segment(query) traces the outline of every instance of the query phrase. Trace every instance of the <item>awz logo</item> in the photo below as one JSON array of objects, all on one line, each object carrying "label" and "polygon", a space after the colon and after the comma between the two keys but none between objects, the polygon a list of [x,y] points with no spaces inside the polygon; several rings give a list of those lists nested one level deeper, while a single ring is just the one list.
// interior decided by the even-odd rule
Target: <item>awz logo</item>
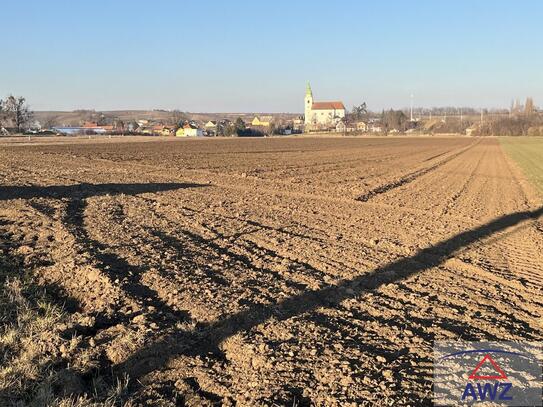
[{"label": "awz logo", "polygon": [[[461,398],[462,401],[492,401],[501,400],[506,401],[514,399],[507,394],[512,387],[512,383],[507,382],[481,383],[476,383],[476,387],[470,382],[468,382],[465,387],[464,391]],[[490,354],[486,354],[482,360],[477,365],[468,378],[471,380],[507,380],[507,376],[504,372],[492,358]],[[487,363],[489,363],[497,374],[491,375],[482,375],[477,372]]]},{"label": "awz logo", "polygon": [[462,401],[476,401],[478,400],[483,401],[487,400],[492,401],[500,400],[505,401],[513,400],[512,397],[507,395],[512,386],[512,383],[494,383],[493,385],[490,383],[485,383],[484,385],[477,383],[475,388],[472,383],[468,383],[465,388],[464,392],[461,398]]},{"label": "awz logo", "polygon": [[463,405],[468,406],[485,405],[522,406],[539,406],[543,407],[541,382],[542,372],[543,348],[539,342],[493,342],[435,341],[434,348],[433,396],[434,405],[441,406]]},{"label": "awz logo", "polygon": [[468,378],[470,380],[465,386],[461,398],[462,402],[472,403],[486,401],[511,401],[514,397],[509,393],[513,385],[509,382],[506,374],[502,368],[496,363],[490,354],[499,354],[520,355],[515,352],[510,352],[498,349],[482,349],[478,350],[472,350],[456,352],[442,357],[445,358],[468,354],[477,354],[481,353],[485,356],[480,360],[472,371]]}]

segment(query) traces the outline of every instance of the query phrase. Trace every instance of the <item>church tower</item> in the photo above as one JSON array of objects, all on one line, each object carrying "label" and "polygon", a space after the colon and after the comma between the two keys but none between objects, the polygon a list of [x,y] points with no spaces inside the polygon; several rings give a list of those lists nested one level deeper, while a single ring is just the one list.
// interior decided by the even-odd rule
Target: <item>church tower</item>
[{"label": "church tower", "polygon": [[311,121],[312,112],[313,98],[312,91],[309,83],[307,83],[306,92],[304,100],[304,114],[305,118],[304,123],[308,125]]}]

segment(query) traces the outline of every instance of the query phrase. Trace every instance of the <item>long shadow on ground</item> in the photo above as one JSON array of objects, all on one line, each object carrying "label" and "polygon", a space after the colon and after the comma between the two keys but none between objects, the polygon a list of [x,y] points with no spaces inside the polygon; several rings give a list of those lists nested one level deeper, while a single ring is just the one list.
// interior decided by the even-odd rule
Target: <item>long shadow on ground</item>
[{"label": "long shadow on ground", "polygon": [[[356,278],[344,280],[337,285],[327,287],[317,290],[308,291],[281,301],[271,306],[257,305],[249,309],[203,327],[195,332],[182,331],[167,337],[139,351],[123,363],[114,366],[114,371],[118,374],[128,373],[132,378],[137,378],[162,367],[170,360],[180,355],[196,356],[211,352],[220,354],[219,345],[225,340],[236,333],[249,330],[273,317],[276,320],[284,320],[321,307],[336,307],[344,300],[358,296],[370,290],[374,290],[385,284],[398,282],[423,271],[438,266],[455,253],[481,239],[487,238],[499,232],[525,221],[535,219],[543,215],[543,207],[536,210],[515,213],[504,216],[471,230],[463,232],[423,250],[412,256],[395,261]],[[525,332],[526,337],[532,337],[532,332]]]},{"label": "long shadow on ground", "polygon": [[[88,252],[97,262],[96,266],[113,280],[122,279],[129,281],[120,288],[142,306],[152,305],[163,313],[169,313],[175,321],[186,317],[186,313],[177,312],[164,303],[154,291],[141,282],[141,278],[145,270],[130,264],[125,260],[114,253],[105,245],[91,238],[85,226],[84,217],[88,198],[107,195],[136,195],[146,193],[153,193],[190,188],[205,187],[210,185],[187,183],[146,183],[124,184],[117,183],[99,184],[81,183],[83,184],[52,186],[0,186],[0,201],[19,199],[27,199],[32,207],[49,217],[54,217],[55,210],[45,201],[40,201],[40,197],[49,200],[63,200],[66,204],[66,213],[61,220],[82,250]],[[0,232],[0,279],[3,283],[3,264],[17,265],[21,268],[28,268],[32,269],[37,265],[23,265],[22,259],[9,257],[2,250],[5,239],[9,247],[18,245],[16,241],[9,242],[9,235],[6,239]],[[74,310],[80,308],[78,302],[66,294],[63,289],[56,285],[51,284],[40,288],[46,288],[59,304]],[[102,320],[97,319],[97,326],[92,329],[99,329],[105,326],[122,322],[122,316],[118,315],[108,318],[98,315]],[[164,325],[172,323],[155,316],[154,322]],[[0,396],[0,400],[5,396],[10,400],[10,395],[15,389],[7,389],[7,394]],[[57,368],[65,368],[64,362],[57,366]],[[0,228],[6,221],[0,220]],[[124,319],[130,318],[130,315],[125,315]]]},{"label": "long shadow on ground", "polygon": [[4,200],[19,199],[46,198],[61,199],[65,198],[70,199],[82,199],[94,196],[113,195],[121,194],[130,195],[135,195],[145,193],[151,193],[181,189],[189,188],[204,187],[209,185],[189,183],[140,183],[128,184],[114,183],[98,184],[83,183],[72,185],[38,186],[0,186],[0,201]]},{"label": "long shadow on ground", "polygon": [[[271,305],[253,305],[248,309],[207,325],[200,325],[197,330],[175,332],[137,352],[124,362],[113,366],[114,375],[122,375],[126,373],[135,380],[152,371],[163,367],[169,360],[182,355],[192,356],[213,353],[220,354],[219,348],[222,342],[238,332],[247,331],[269,319],[284,320],[314,310],[319,307],[338,307],[343,300],[356,297],[383,285],[400,281],[425,270],[438,266],[461,249],[468,247],[478,241],[492,236],[522,222],[543,216],[543,207],[536,210],[514,213],[499,218],[473,229],[461,233],[420,251],[415,255],[395,261],[353,279],[346,279],[335,285],[304,292]],[[66,215],[63,221],[75,238],[98,262],[98,267],[109,273],[111,278],[127,276],[127,270],[132,275],[141,276],[142,270],[128,264],[99,242],[91,239],[84,226],[84,212],[87,198],[94,196],[122,194],[131,195],[205,186],[197,184],[87,184],[48,187],[28,186],[21,187],[9,186],[0,188],[0,200],[43,198],[69,200]],[[130,295],[140,299],[143,305],[166,306],[157,295],[136,278],[122,287]],[[207,243],[203,250],[219,250]],[[528,330],[524,335],[529,339],[534,334]]]},{"label": "long shadow on ground", "polygon": [[[172,322],[164,319],[164,315],[168,315],[176,320],[181,320],[187,318],[187,313],[175,311],[163,301],[157,293],[140,281],[146,269],[132,265],[112,251],[105,245],[91,238],[84,224],[85,210],[88,198],[107,195],[136,195],[146,193],[153,193],[209,186],[204,184],[184,183],[145,183],[123,184],[117,183],[97,184],[83,183],[72,185],[38,186],[4,186],[0,188],[0,200],[21,199],[30,200],[33,207],[48,216],[52,216],[55,210],[42,202],[33,200],[39,198],[62,200],[67,200],[66,213],[61,221],[72,235],[82,251],[89,253],[97,263],[96,267],[106,274],[113,281],[117,280],[122,281],[121,288],[124,292],[143,307],[153,306],[161,312],[152,321],[163,326]],[[98,314],[95,329],[100,329],[131,319],[134,315],[122,315],[118,314],[108,317]]]}]

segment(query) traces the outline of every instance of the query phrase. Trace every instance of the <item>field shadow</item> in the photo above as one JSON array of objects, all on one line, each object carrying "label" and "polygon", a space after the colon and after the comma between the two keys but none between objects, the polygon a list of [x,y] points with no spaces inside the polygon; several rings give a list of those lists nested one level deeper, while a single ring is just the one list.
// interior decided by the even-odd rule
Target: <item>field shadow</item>
[{"label": "field shadow", "polygon": [[[236,333],[247,331],[271,319],[281,321],[315,310],[320,307],[340,307],[343,300],[356,297],[387,284],[399,282],[413,275],[438,266],[459,251],[483,239],[494,237],[499,233],[525,221],[536,219],[543,215],[543,207],[536,210],[519,212],[503,216],[471,230],[463,232],[420,251],[411,256],[394,261],[353,279],[346,279],[335,285],[329,285],[317,290],[308,290],[270,305],[251,304],[248,309],[212,323],[201,324],[194,330],[179,330],[162,338],[131,355],[126,361],[112,366],[106,366],[102,373],[122,376],[126,374],[137,384],[139,378],[152,371],[163,367],[172,359],[179,356],[201,356],[212,353],[222,358],[221,343]],[[98,268],[113,280],[127,281],[120,288],[144,306],[164,311],[174,317],[165,319],[158,315],[149,315],[161,327],[173,326],[174,322],[187,317],[184,312],[176,312],[141,280],[145,267],[132,265],[104,244],[91,237],[85,226],[86,199],[95,196],[123,194],[132,195],[206,186],[198,184],[165,184],[86,184],[44,187],[28,186],[20,187],[10,186],[0,189],[0,200],[44,198],[67,200],[66,212],[62,221],[80,246],[96,260]],[[227,255],[247,267],[252,267],[250,258],[232,253],[215,243],[184,230],[183,235],[204,251],[216,252],[222,255]],[[184,246],[177,240],[156,230],[154,235],[166,245],[183,252]],[[442,326],[457,333],[471,328],[459,323],[454,326]],[[105,324],[123,322],[129,315],[117,315]],[[338,328],[327,323],[325,319],[314,321],[331,330]],[[366,351],[379,355],[381,350],[366,345]],[[41,211],[50,216],[47,206],[42,206]],[[419,333],[426,340],[432,340],[428,334]],[[265,269],[268,274],[279,277],[274,271]],[[527,330],[526,337],[531,337],[533,333]],[[382,324],[391,324],[383,319]],[[419,321],[424,326],[427,321]],[[225,284],[221,280],[216,284]],[[256,228],[260,225],[252,224]]]},{"label": "field shadow", "polygon": [[[141,183],[125,184],[115,183],[97,184],[83,183],[74,185],[46,186],[5,186],[0,191],[0,200],[19,199],[29,200],[32,207],[38,211],[49,217],[54,217],[55,209],[39,198],[62,200],[67,202],[65,215],[61,219],[63,224],[73,237],[80,250],[89,254],[96,262],[95,266],[113,281],[120,281],[120,287],[125,294],[137,302],[139,307],[143,310],[151,307],[159,311],[150,316],[150,322],[154,322],[161,326],[166,326],[176,321],[187,319],[189,313],[176,311],[162,300],[158,293],[142,282],[143,275],[147,271],[146,267],[132,265],[126,260],[112,251],[108,246],[91,237],[85,225],[85,210],[88,198],[109,195],[133,195],[171,191],[182,189],[204,187],[209,186],[204,184],[184,183]],[[115,312],[110,316],[99,313],[95,315],[97,324],[91,329],[95,331],[119,323],[128,321],[142,311],[136,311],[125,315]],[[68,303],[71,309],[80,309],[79,305],[71,299]]]},{"label": "field shadow", "polygon": [[[119,287],[143,308],[154,308],[160,311],[150,314],[150,322],[154,322],[160,327],[169,326],[177,321],[187,318],[187,313],[174,310],[165,303],[156,292],[140,281],[147,268],[133,265],[113,252],[108,246],[92,238],[85,225],[85,210],[88,198],[111,195],[137,195],[147,193],[154,193],[210,186],[206,184],[184,183],[135,183],[131,184],[113,183],[99,184],[83,183],[74,185],[36,186],[0,186],[0,201],[19,199],[27,200],[29,205],[37,211],[50,218],[55,218],[56,208],[49,204],[50,200],[64,201],[66,211],[60,220],[73,237],[79,249],[88,253],[96,262],[95,266],[113,280],[127,281]],[[29,264],[23,263],[23,256],[12,256],[19,244],[11,235],[4,233],[3,227],[17,222],[0,219],[0,283],[5,284],[4,270],[9,264],[9,269],[14,269],[15,276],[19,270],[27,269],[33,271],[36,267],[50,265],[43,263]],[[81,310],[81,305],[76,299],[68,295],[65,289],[59,285],[50,283],[40,283],[40,285],[32,285],[30,291],[44,291],[48,293],[47,298],[70,313]],[[96,324],[91,328],[74,326],[60,333],[65,340],[77,334],[91,335],[100,329],[126,321],[135,316],[118,314],[110,317],[97,313]],[[6,394],[0,395],[0,401],[5,395],[11,403],[11,396],[15,397],[16,390],[15,386],[9,386],[6,390]],[[63,360],[55,363],[55,371],[68,368],[67,361]],[[17,308],[11,307],[9,316],[0,315],[0,319],[13,320]],[[82,378],[90,388],[92,372]],[[32,303],[33,297],[27,298]],[[36,304],[30,304],[37,308]]]},{"label": "field shadow", "polygon": [[[201,325],[197,331],[180,331],[161,339],[134,354],[124,362],[114,366],[113,371],[117,374],[128,373],[130,377],[135,379],[162,367],[171,359],[181,355],[198,356],[210,353],[221,355],[220,346],[223,341],[240,332],[247,331],[272,318],[277,321],[285,320],[322,307],[338,307],[342,301],[358,296],[387,284],[398,282],[423,271],[438,266],[460,250],[478,241],[492,236],[522,222],[536,219],[543,215],[543,207],[536,210],[519,212],[503,216],[471,230],[465,231],[422,250],[412,256],[389,263],[361,276],[351,279],[346,279],[335,285],[330,285],[320,289],[307,291],[270,305],[255,305],[248,309],[207,325]],[[533,332],[525,332],[526,337],[531,337]],[[464,329],[459,326],[454,329]]]},{"label": "field shadow", "polygon": [[205,187],[210,185],[190,183],[135,183],[131,184],[113,183],[98,184],[84,183],[72,185],[38,186],[15,186],[9,185],[0,187],[0,200],[44,198],[63,199],[81,199],[94,196],[113,195],[135,195],[145,193],[152,193],[189,188]]},{"label": "field shadow", "polygon": [[128,296],[137,302],[141,310],[130,313],[116,313],[110,317],[100,314],[96,314],[97,322],[94,329],[100,329],[123,322],[127,322],[136,315],[149,308],[158,310],[148,315],[149,320],[161,326],[165,326],[172,323],[172,320],[184,320],[190,317],[188,313],[175,310],[162,300],[159,294],[142,281],[144,275],[148,267],[134,265],[115,253],[106,245],[91,237],[85,226],[84,215],[86,204],[86,199],[73,199],[67,204],[66,214],[63,219],[63,223],[70,232],[83,252],[89,253],[96,262],[95,266],[112,281],[118,281],[119,288]]}]

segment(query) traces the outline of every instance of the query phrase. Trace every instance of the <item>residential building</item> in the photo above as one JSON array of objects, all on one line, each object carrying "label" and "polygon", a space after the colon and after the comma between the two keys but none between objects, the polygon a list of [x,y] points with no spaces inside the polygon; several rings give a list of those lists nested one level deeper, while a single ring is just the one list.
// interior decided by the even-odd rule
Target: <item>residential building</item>
[{"label": "residential building", "polygon": [[193,124],[187,123],[186,123],[176,131],[175,135],[178,137],[203,137],[203,129],[202,129],[198,127]]},{"label": "residential building", "polygon": [[272,116],[255,116],[251,123],[252,126],[257,126],[268,127],[270,124],[273,118]]},{"label": "residential building", "polygon": [[162,125],[156,125],[151,129],[153,129],[153,133],[162,136],[168,136],[173,135],[175,128],[174,126]]},{"label": "residential building", "polygon": [[356,127],[357,131],[366,132],[368,130],[368,126],[366,122],[361,121],[356,123]]},{"label": "residential building", "polygon": [[351,123],[349,123],[344,120],[339,120],[335,127],[335,131],[338,132],[352,132],[356,130],[356,127]]}]

